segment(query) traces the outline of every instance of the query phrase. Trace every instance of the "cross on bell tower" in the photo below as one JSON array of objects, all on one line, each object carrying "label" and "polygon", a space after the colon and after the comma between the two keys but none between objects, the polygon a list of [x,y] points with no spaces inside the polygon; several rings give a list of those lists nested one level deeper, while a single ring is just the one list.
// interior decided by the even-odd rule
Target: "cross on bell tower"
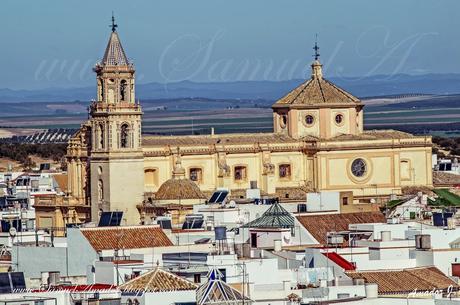
[{"label": "cross on bell tower", "polygon": [[113,11],[112,12],[112,17],[111,21],[112,19],[112,24],[110,26],[112,30],[112,32],[115,32],[117,27],[119,26],[115,23],[115,19]]},{"label": "cross on bell tower", "polygon": [[319,50],[320,49],[318,45],[318,34],[316,34],[315,39],[315,44],[313,48],[314,52],[315,52],[313,56],[315,59],[316,60],[314,61],[319,60],[320,55]]},{"label": "cross on bell tower", "polygon": [[97,221],[98,211],[124,211],[124,216],[130,224],[138,224],[136,205],[141,203],[143,198],[143,154],[141,144],[141,130],[142,110],[140,105],[135,102],[135,67],[128,59],[122,45],[117,30],[118,26],[112,13],[110,28],[110,37],[102,59],[93,69],[96,73],[97,87],[97,97],[91,105],[90,110],[91,138],[92,136],[90,169],[91,175],[91,203],[93,220]]}]

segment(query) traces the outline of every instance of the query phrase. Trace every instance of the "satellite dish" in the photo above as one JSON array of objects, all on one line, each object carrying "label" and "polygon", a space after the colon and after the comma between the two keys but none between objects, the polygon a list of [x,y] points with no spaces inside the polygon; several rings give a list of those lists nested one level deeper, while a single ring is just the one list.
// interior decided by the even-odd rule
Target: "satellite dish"
[{"label": "satellite dish", "polygon": [[9,229],[9,235],[14,238],[17,234],[17,232],[16,228],[12,227]]}]

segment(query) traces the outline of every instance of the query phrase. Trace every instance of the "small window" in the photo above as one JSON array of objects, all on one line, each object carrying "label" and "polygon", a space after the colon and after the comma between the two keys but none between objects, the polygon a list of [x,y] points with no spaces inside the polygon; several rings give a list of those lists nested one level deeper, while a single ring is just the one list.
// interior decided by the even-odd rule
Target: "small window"
[{"label": "small window", "polygon": [[201,283],[201,274],[194,274],[194,283]]},{"label": "small window", "polygon": [[253,248],[257,248],[257,233],[251,233],[251,247]]},{"label": "small window", "polygon": [[284,129],[287,125],[287,116],[288,115],[284,114],[280,116],[280,127]]},{"label": "small window", "polygon": [[305,119],[305,123],[308,125],[313,125],[314,121],[314,117],[311,115],[306,115]]},{"label": "small window", "polygon": [[126,96],[127,98],[126,94],[127,84],[126,80],[122,80],[120,83],[120,97],[121,101],[126,101]]},{"label": "small window", "polygon": [[247,168],[244,166],[236,166],[234,170],[234,180],[237,181],[241,181],[246,180],[247,176]]},{"label": "small window", "polygon": [[344,205],[348,205],[348,197],[343,197],[342,200],[342,204]]},{"label": "small window", "polygon": [[342,114],[338,114],[335,116],[335,120],[336,124],[341,124],[343,121],[343,116]]},{"label": "small window", "polygon": [[200,168],[190,168],[189,173],[190,180],[191,180],[198,183],[202,182],[202,169]]},{"label": "small window", "polygon": [[282,178],[290,178],[291,176],[291,165],[289,164],[281,164],[279,167],[279,177]]},{"label": "small window", "polygon": [[121,126],[120,133],[120,147],[123,148],[127,148],[129,144],[128,145],[129,137],[129,128],[128,124],[124,124]]},{"label": "small window", "polygon": [[100,149],[104,149],[104,128],[103,124],[99,124],[98,127],[98,145]]}]

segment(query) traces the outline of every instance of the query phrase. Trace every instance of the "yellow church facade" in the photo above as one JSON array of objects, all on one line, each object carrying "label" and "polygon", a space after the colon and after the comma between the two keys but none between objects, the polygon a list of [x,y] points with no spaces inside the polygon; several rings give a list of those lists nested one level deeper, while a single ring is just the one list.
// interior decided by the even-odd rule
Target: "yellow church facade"
[{"label": "yellow church facade", "polygon": [[[366,131],[363,126],[364,106],[359,99],[333,84],[323,77],[321,63],[316,59],[312,64],[311,77],[273,104],[273,133],[216,134],[189,136],[146,136],[141,134],[142,114],[141,104],[135,102],[135,72],[133,64],[128,61],[114,26],[102,61],[94,69],[97,75],[97,98],[91,105],[90,117],[70,141],[67,155],[70,196],[91,206],[92,219],[96,221],[99,211],[124,211],[127,223],[139,223],[140,216],[137,207],[145,201],[155,202],[156,198],[168,198],[161,187],[167,183],[169,187],[179,180],[184,179],[194,184],[206,195],[219,188],[227,188],[235,198],[244,197],[245,191],[252,184],[260,188],[263,194],[289,199],[305,197],[306,192],[335,191],[350,195],[342,197],[342,205],[365,202],[371,198],[384,197],[400,193],[405,186],[432,186],[431,159],[432,138],[416,136],[398,131]],[[197,197],[179,192],[183,204],[198,203]]]}]

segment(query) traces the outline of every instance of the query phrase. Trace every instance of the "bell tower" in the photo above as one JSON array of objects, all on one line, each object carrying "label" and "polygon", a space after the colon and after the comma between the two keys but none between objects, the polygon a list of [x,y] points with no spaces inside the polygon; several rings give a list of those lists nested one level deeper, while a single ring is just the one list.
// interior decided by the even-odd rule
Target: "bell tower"
[{"label": "bell tower", "polygon": [[92,221],[98,221],[100,211],[121,211],[126,224],[138,224],[139,218],[136,205],[141,204],[143,199],[143,155],[141,145],[141,126],[142,112],[140,104],[135,102],[135,90],[134,86],[135,76],[134,65],[128,59],[122,46],[117,30],[117,25],[112,15],[111,34],[102,61],[96,64],[93,70],[96,74],[97,84],[97,97],[90,107],[91,143],[90,175],[91,183],[91,201]]}]

